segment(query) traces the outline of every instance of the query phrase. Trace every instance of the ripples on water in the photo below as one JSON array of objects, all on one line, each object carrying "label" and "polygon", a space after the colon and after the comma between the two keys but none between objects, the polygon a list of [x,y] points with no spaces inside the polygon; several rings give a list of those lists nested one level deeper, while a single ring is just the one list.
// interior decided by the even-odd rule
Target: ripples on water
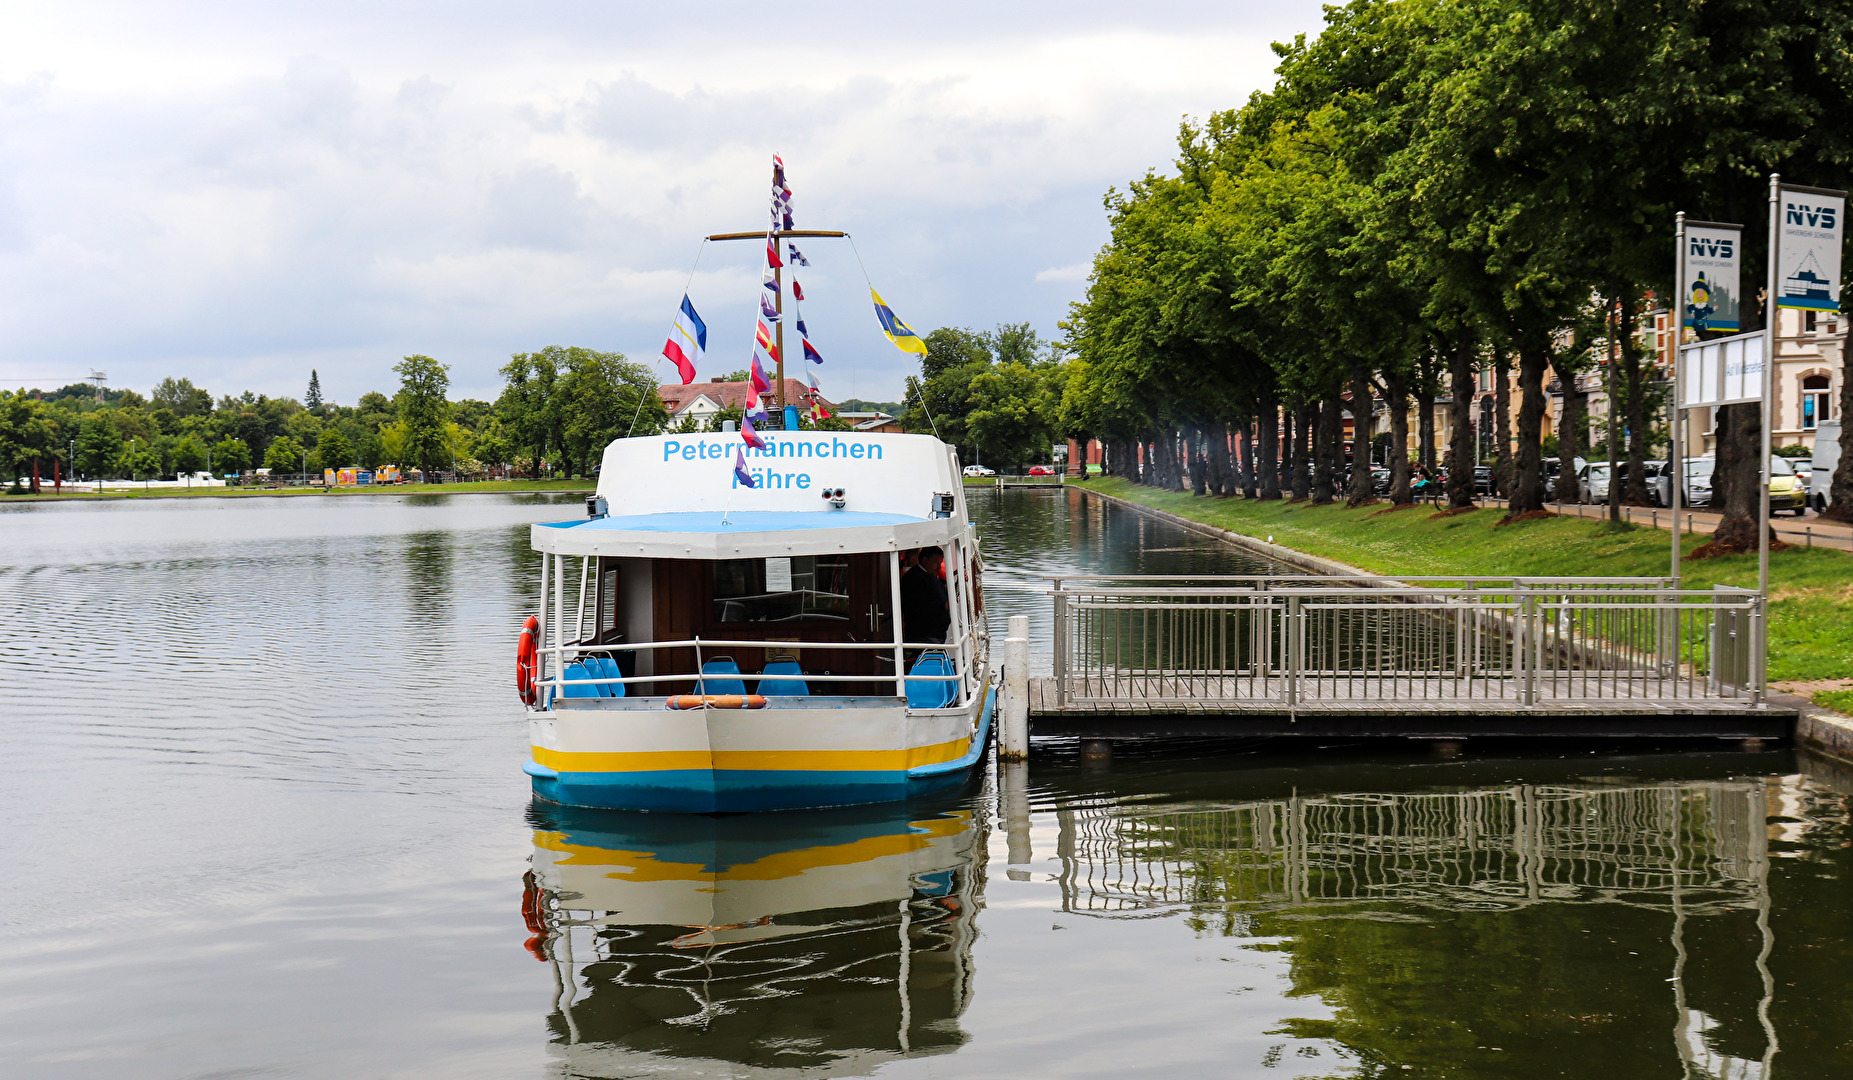
[{"label": "ripples on water", "polygon": [[[508,684],[510,643],[536,574],[525,525],[578,514],[573,498],[377,497],[0,508],[0,698],[15,766],[0,796],[0,1067],[8,1077],[355,1076],[1668,1076],[1836,1076],[1853,1056],[1853,1011],[1844,992],[1853,904],[1845,771],[1789,753],[1428,759],[1322,748],[1238,754],[1208,743],[1123,752],[1104,765],[1046,746],[1028,769],[931,805],[724,818],[584,814],[528,804],[524,728]],[[1041,572],[1252,572],[1254,563],[1206,540],[1060,492],[974,492],[993,617],[1025,610],[1047,634]]]}]

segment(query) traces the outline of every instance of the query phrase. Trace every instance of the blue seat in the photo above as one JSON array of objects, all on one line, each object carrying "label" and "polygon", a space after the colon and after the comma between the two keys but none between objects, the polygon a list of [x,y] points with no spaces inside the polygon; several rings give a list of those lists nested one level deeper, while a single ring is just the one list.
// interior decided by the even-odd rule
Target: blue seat
[{"label": "blue seat", "polygon": [[702,663],[702,676],[723,675],[731,675],[736,677],[730,679],[704,678],[697,681],[697,693],[715,695],[738,695],[745,696],[746,692],[743,679],[738,678],[740,671],[737,663],[730,657],[717,657]]},{"label": "blue seat", "polygon": [[[906,682],[907,707],[919,709],[946,708],[957,700],[957,683],[953,681],[928,681],[909,678]],[[953,663],[944,652],[928,651],[919,655],[910,671],[910,675],[931,676],[949,676],[955,674]]]},{"label": "blue seat", "polygon": [[[769,696],[809,696],[808,684],[802,679],[779,679],[763,678],[758,684],[757,693]],[[765,664],[763,675],[802,675],[803,671],[799,663],[794,659],[785,657],[774,659]]]},{"label": "blue seat", "polygon": [[[622,672],[615,660],[607,657],[588,658],[588,664],[596,664],[599,669],[598,674],[608,679],[616,680],[622,678]],[[597,688],[603,696],[617,698],[626,696],[626,683],[613,681],[597,684]]]},{"label": "blue seat", "polygon": [[562,696],[566,698],[588,698],[601,696],[597,686],[587,683],[573,685],[571,680],[587,680],[597,677],[593,672],[588,670],[584,663],[576,661],[567,665],[563,671],[562,677],[569,682],[564,686]]}]

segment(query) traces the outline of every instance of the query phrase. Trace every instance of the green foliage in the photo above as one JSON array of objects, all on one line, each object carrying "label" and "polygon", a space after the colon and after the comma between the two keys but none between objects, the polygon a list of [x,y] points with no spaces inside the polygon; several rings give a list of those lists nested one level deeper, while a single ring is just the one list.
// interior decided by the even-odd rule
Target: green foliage
[{"label": "green foliage", "polygon": [[317,443],[317,448],[322,468],[342,468],[354,464],[354,453],[352,445],[343,429],[338,426],[331,426],[324,431]]},{"label": "green foliage", "polygon": [[158,408],[165,408],[178,417],[204,416],[211,412],[213,407],[211,394],[205,390],[195,386],[189,379],[168,377],[157,384],[150,396],[151,403]]},{"label": "green foliage", "polygon": [[121,449],[111,470],[117,475],[131,479],[150,479],[160,475],[162,462],[151,443],[140,439],[133,439]]},{"label": "green foliage", "polygon": [[910,381],[909,404],[921,411],[913,430],[935,431],[942,440],[960,447],[964,460],[1014,465],[1048,460],[1068,371],[1055,350],[1040,340],[1028,324],[1001,324],[990,332],[940,326],[925,337],[928,353],[922,360],[922,377]]},{"label": "green foliage", "polygon": [[32,460],[42,460],[42,471],[56,455],[61,429],[51,409],[22,390],[17,392],[0,391],[0,468],[5,470],[4,481],[10,485],[17,476],[30,475]]},{"label": "green foliage", "polygon": [[179,439],[174,448],[172,458],[173,470],[178,474],[191,474],[203,470],[206,464],[206,455],[205,448],[196,437],[189,435]]},{"label": "green foliage", "polygon": [[227,437],[214,444],[211,455],[211,466],[217,475],[238,474],[252,467],[249,447],[241,440],[235,438]]},{"label": "green foliage", "polygon": [[263,466],[275,474],[293,474],[302,471],[304,463],[304,449],[288,435],[272,440],[265,453]]},{"label": "green foliage", "polygon": [[100,477],[113,475],[124,447],[124,442],[111,418],[105,414],[93,413],[82,420],[77,433],[75,447],[76,467],[83,476]]},{"label": "green foliage", "polygon": [[499,466],[507,464],[513,460],[515,448],[499,419],[490,418],[485,428],[476,432],[470,446],[470,456],[490,466]]},{"label": "green foliage", "polygon": [[406,357],[391,369],[401,377],[400,389],[394,400],[398,416],[397,453],[387,452],[398,464],[418,468],[428,473],[448,464],[450,459],[444,426],[448,418],[447,390],[449,383],[448,367],[428,356],[414,355]]}]

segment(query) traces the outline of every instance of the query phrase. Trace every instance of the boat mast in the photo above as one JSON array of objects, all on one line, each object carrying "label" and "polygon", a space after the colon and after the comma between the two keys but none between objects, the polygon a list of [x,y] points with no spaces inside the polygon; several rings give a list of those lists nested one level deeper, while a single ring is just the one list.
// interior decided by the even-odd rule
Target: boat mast
[{"label": "boat mast", "polygon": [[[783,323],[782,318],[775,325],[777,356],[777,401],[781,414],[786,403],[784,370],[785,354],[783,338]],[[844,238],[848,235],[845,231],[823,230],[774,230],[770,233],[775,239],[794,238]],[[710,241],[753,240],[761,239],[768,234],[758,231],[709,235],[706,239]],[[776,290],[775,309],[782,315],[783,290],[781,268],[774,268]]]}]

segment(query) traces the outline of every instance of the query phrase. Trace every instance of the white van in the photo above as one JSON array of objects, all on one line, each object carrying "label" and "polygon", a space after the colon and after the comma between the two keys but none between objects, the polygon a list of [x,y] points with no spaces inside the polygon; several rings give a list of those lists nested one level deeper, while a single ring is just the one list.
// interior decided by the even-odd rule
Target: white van
[{"label": "white van", "polygon": [[1833,476],[1837,469],[1840,453],[1841,420],[1821,420],[1815,431],[1814,448],[1809,490],[1809,505],[1818,512],[1825,511],[1829,503],[1829,492]]}]

